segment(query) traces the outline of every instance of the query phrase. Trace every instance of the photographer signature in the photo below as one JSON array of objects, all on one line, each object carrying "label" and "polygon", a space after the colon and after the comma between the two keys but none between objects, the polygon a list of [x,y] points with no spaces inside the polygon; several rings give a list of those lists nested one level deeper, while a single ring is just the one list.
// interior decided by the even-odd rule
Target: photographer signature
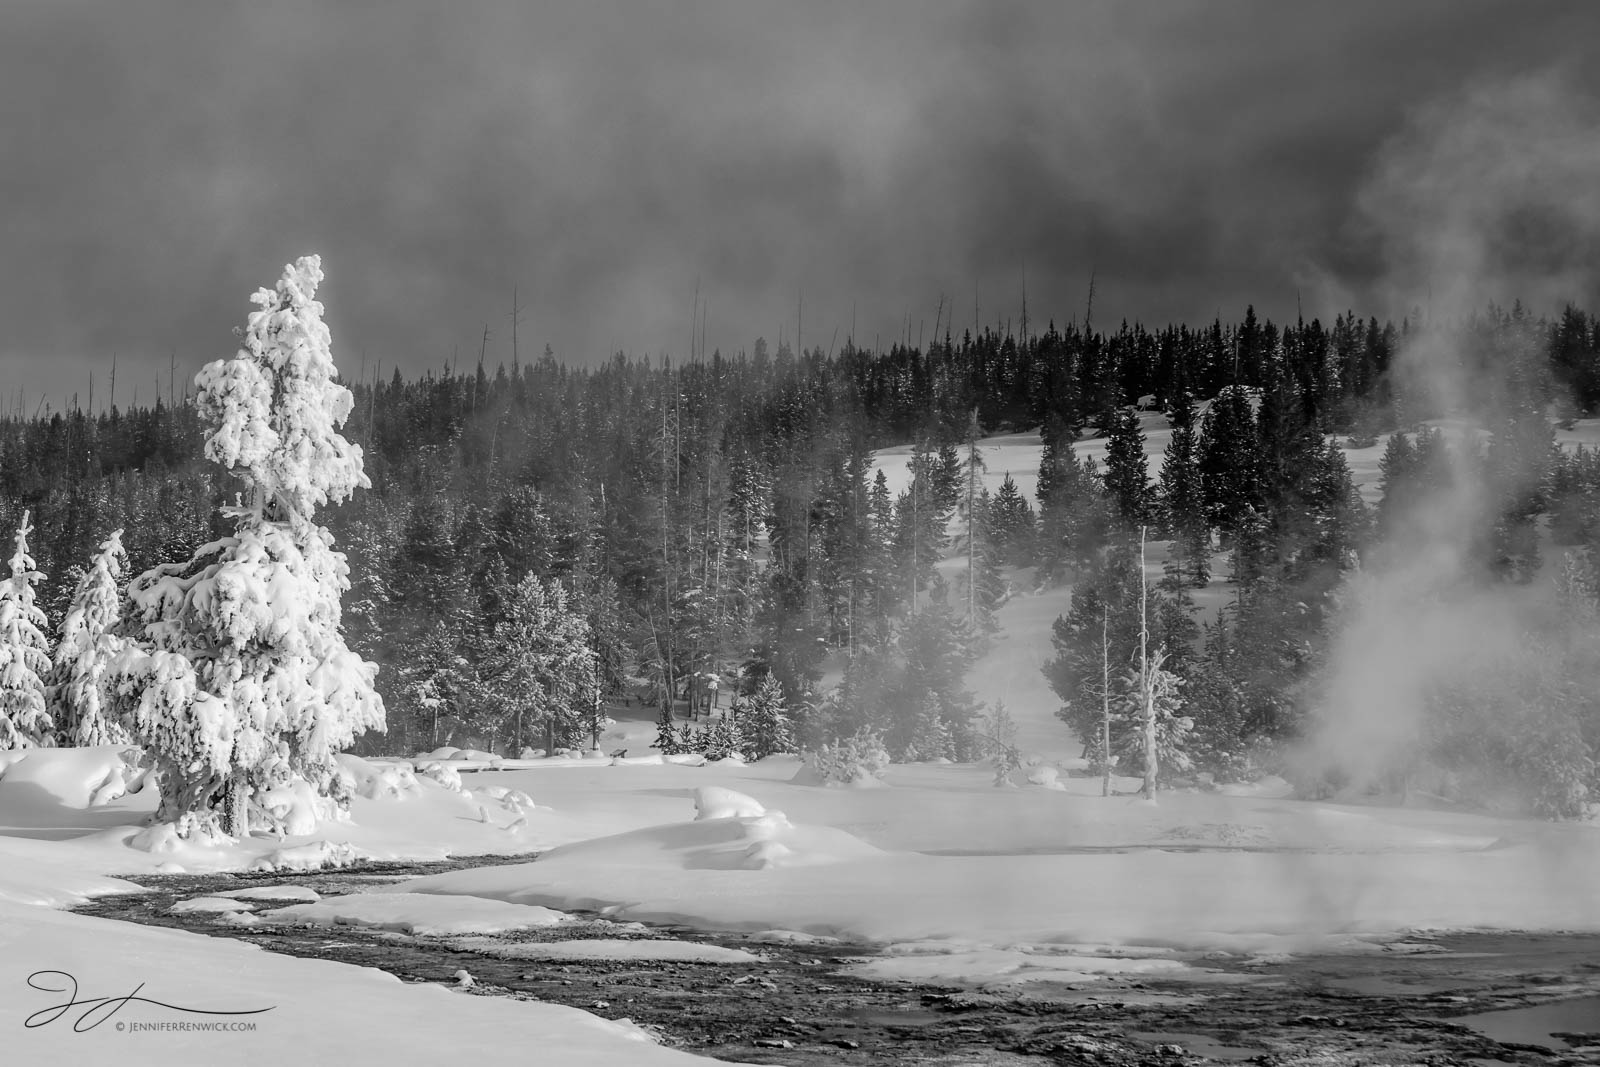
[{"label": "photographer signature", "polygon": [[142,1003],[184,1013],[217,1016],[253,1015],[271,1011],[272,1007],[238,1011],[223,1011],[189,1008],[139,996],[144,982],[124,997],[80,997],[78,982],[70,973],[57,970],[40,970],[29,976],[26,983],[32,988],[44,992],[67,994],[65,1002],[47,1007],[35,1012],[25,1020],[27,1028],[41,1027],[55,1022],[74,1009],[83,1009],[77,1016],[72,1027],[75,1032],[87,1032],[109,1020],[128,1003]]}]

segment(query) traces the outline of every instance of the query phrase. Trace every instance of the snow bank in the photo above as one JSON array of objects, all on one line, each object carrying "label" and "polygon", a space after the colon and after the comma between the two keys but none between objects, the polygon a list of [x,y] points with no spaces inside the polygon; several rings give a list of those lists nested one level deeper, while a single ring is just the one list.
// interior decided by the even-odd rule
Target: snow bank
[{"label": "snow bank", "polygon": [[545,908],[470,897],[445,897],[410,893],[374,892],[349,894],[261,913],[262,921],[292,924],[332,926],[345,925],[377,928],[428,936],[475,934],[499,934],[550,926],[567,921],[568,915]]},{"label": "snow bank", "polygon": [[[5,1033],[5,1063],[116,1064],[120,1067],[163,1067],[183,1063],[277,1064],[282,1063],[507,1063],[509,1050],[520,1050],[521,1061],[574,1067],[704,1067],[705,1059],[655,1045],[637,1026],[554,1004],[461,994],[437,983],[407,983],[379,970],[265,952],[237,941],[0,903],[0,1032]],[[115,1029],[116,1022],[160,1023],[204,1018],[136,1002],[121,1007],[112,1023],[73,1031],[81,1008],[45,1025],[24,1026],[25,1019],[64,1000],[61,995],[29,987],[27,977],[40,969],[55,969],[77,979],[81,998],[122,997],[137,989],[142,997],[201,1011],[267,1011],[243,1018],[256,1024],[251,1031],[160,1032],[137,1035]]]},{"label": "snow bank", "polygon": [[222,896],[206,896],[192,898],[174,903],[167,911],[174,914],[195,913],[215,913],[248,912],[254,910],[254,905],[243,900],[226,898]]},{"label": "snow bank", "polygon": [[216,897],[260,902],[303,903],[315,902],[321,899],[320,893],[308,887],[281,884],[246,888],[216,893]]},{"label": "snow bank", "polygon": [[140,767],[140,750],[127,746],[97,746],[84,748],[30,749],[0,754],[0,826],[58,826],[71,821],[69,813],[103,807],[143,787],[146,771]]},{"label": "snow bank", "polygon": [[363,859],[371,858],[370,854],[347,843],[321,840],[302,845],[280,848],[257,858],[250,866],[250,870],[316,870],[349,866]]}]

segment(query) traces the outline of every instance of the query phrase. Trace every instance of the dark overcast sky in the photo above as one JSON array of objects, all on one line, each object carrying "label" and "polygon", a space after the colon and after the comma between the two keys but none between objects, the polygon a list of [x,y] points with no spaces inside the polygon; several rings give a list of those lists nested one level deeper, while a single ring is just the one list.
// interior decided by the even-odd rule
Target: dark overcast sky
[{"label": "dark overcast sky", "polygon": [[521,338],[525,358],[550,343],[564,360],[593,363],[611,352],[687,354],[695,282],[707,301],[707,342],[728,352],[794,332],[797,294],[804,292],[804,341],[897,335],[907,316],[930,331],[941,294],[954,304],[955,326],[1016,314],[1025,270],[1032,318],[1080,315],[1090,270],[1097,271],[1097,321],[1133,316],[1149,323],[1237,315],[1248,301],[1274,317],[1293,316],[1298,290],[1309,317],[1349,305],[1379,313],[1386,254],[1358,209],[1383,147],[1419,108],[1506,78],[1557,68],[1580,97],[1594,89],[1600,6],[1592,3],[1380,2],[1041,3],[847,2],[289,2],[4,0],[0,5],[0,351],[8,394],[81,394],[119,352],[119,400],[150,396],[175,349],[181,374],[230,353],[250,295],[298,253],[320,251],[337,360],[352,378],[362,361],[415,371],[451,358],[473,361],[487,321],[490,364],[511,358],[508,314],[515,285],[526,308]]}]

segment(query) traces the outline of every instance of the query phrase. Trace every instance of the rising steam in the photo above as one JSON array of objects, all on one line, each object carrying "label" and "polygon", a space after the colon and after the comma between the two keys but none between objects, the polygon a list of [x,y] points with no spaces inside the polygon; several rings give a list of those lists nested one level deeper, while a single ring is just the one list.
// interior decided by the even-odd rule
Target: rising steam
[{"label": "rising steam", "polygon": [[[1391,370],[1394,393],[1417,404],[1401,417],[1437,416],[1452,439],[1450,476],[1398,515],[1382,551],[1345,589],[1308,753],[1314,766],[1369,787],[1396,772],[1413,770],[1429,737],[1429,695],[1491,664],[1520,663],[1528,647],[1530,615],[1551,599],[1549,575],[1560,567],[1551,560],[1533,586],[1483,583],[1474,573],[1474,540],[1504,486],[1490,487],[1480,465],[1464,458],[1505,415],[1512,367],[1470,361],[1466,322],[1492,301],[1504,305],[1519,298],[1538,313],[1557,314],[1565,303],[1593,303],[1600,247],[1600,109],[1555,73],[1481,86],[1418,111],[1382,154],[1358,202],[1363,221],[1379,236],[1389,265],[1387,287],[1391,310],[1410,317],[1410,327]],[[1508,690],[1494,714],[1520,715],[1516,693]]]}]

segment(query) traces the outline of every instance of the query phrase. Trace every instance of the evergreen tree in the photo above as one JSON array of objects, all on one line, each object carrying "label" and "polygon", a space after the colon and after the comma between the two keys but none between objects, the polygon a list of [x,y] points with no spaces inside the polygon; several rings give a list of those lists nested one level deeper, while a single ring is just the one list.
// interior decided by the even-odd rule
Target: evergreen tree
[{"label": "evergreen tree", "polygon": [[781,684],[769,674],[763,679],[753,695],[740,706],[737,721],[740,747],[748,759],[759,760],[774,754],[796,751],[794,724],[787,711]]},{"label": "evergreen tree", "polygon": [[1041,571],[1045,576],[1058,577],[1065,572],[1080,571],[1091,565],[1108,539],[1111,519],[1101,481],[1093,460],[1079,461],[1070,439],[1064,435],[1046,439],[1041,459],[1038,487],[1039,503],[1037,554]]},{"label": "evergreen tree", "polygon": [[1408,507],[1414,504],[1417,459],[1416,450],[1406,433],[1398,431],[1389,435],[1380,464],[1379,488],[1382,493],[1378,507],[1378,521],[1381,529],[1387,534],[1395,529],[1398,517]]},{"label": "evergreen tree", "polygon": [[52,721],[47,711],[44,676],[50,669],[49,645],[43,631],[47,619],[35,603],[34,584],[43,578],[29,553],[27,538],[33,529],[29,522],[30,513],[25,511],[15,537],[15,551],[10,561],[11,576],[0,588],[0,751],[34,747],[51,743]]},{"label": "evergreen tree", "polygon": [[505,615],[483,637],[476,652],[475,702],[497,729],[507,729],[513,751],[520,750],[531,729],[543,729],[546,750],[574,743],[597,688],[597,657],[591,647],[588,622],[570,606],[565,585],[558,579],[542,580],[530,572],[507,593]]},{"label": "evergreen tree", "polygon": [[237,356],[208,364],[196,378],[198,408],[211,427],[205,454],[242,480],[248,496],[225,514],[236,522],[234,533],[203,546],[188,563],[158,565],[132,582],[123,634],[140,647],[126,651],[114,666],[118,694],[131,704],[135,736],[156,761],[163,789],[157,818],[175,823],[183,836],[220,829],[237,838],[248,832],[251,801],[267,790],[302,780],[341,807],[349,802],[333,756],[364,730],[384,728],[384,707],[372,684],[377,669],[346,648],[340,628],[340,597],[348,589],[348,569],[329,532],[312,521],[315,510],[370,484],[362,469],[362,451],[337,432],[353,406],[350,391],[338,383],[316,289],[323,277],[319,257],[307,256],[286,268],[275,289],[258,290]]},{"label": "evergreen tree", "polygon": [[1171,583],[1203,588],[1210,580],[1210,524],[1206,512],[1199,458],[1199,448],[1193,405],[1185,397],[1175,402],[1171,413],[1172,436],[1164,457],[1161,471],[1160,496],[1162,522],[1172,542],[1166,572]]},{"label": "evergreen tree", "polygon": [[1189,716],[1179,714],[1185,704],[1180,692],[1183,680],[1163,667],[1165,656],[1158,649],[1147,669],[1148,682],[1142,682],[1137,669],[1131,669],[1122,678],[1118,699],[1114,699],[1111,743],[1119,774],[1144,775],[1150,723],[1147,719],[1145,684],[1149,687],[1148,697],[1152,711],[1158,782],[1167,782],[1194,767],[1190,752],[1194,722]]},{"label": "evergreen tree", "polygon": [[126,567],[127,557],[121,542],[121,528],[110,535],[77,585],[62,625],[46,689],[60,744],[74,746],[125,744],[131,739],[126,727],[115,715],[109,715],[106,671],[121,649],[121,639],[112,631],[119,618],[120,593],[117,583]]},{"label": "evergreen tree", "polygon": [[725,714],[712,717],[708,723],[699,733],[697,737],[698,750],[709,760],[720,760],[742,755],[734,722],[730,716]]},{"label": "evergreen tree", "polygon": [[974,739],[971,720],[979,708],[970,691],[965,688],[965,675],[974,658],[974,647],[965,640],[960,624],[949,608],[942,583],[936,581],[927,609],[907,621],[901,641],[905,657],[905,678],[898,701],[902,709],[902,722],[920,715],[924,694],[931,694],[938,704],[940,720],[948,731],[952,758],[962,762],[974,757]]},{"label": "evergreen tree", "polygon": [[1144,434],[1138,417],[1130,408],[1117,409],[1112,418],[1108,433],[1104,491],[1111,502],[1114,515],[1125,529],[1136,530],[1149,520],[1150,492]]},{"label": "evergreen tree", "polygon": [[657,734],[653,746],[663,755],[679,754],[682,750],[679,746],[679,738],[674,725],[674,721],[670,709],[663,707],[656,720]]},{"label": "evergreen tree", "polygon": [[1000,553],[1002,561],[1013,566],[1028,566],[1033,562],[1035,527],[1034,510],[1018,488],[1011,474],[1007,472],[990,508],[991,536],[994,548]]},{"label": "evergreen tree", "polygon": [[1263,504],[1255,419],[1247,391],[1233,386],[1220,392],[1208,410],[1202,423],[1200,467],[1202,487],[1209,524],[1220,529],[1231,540],[1251,507],[1259,511]]},{"label": "evergreen tree", "polygon": [[917,695],[913,693],[906,704],[911,716],[904,729],[904,741],[901,756],[905,762],[923,762],[950,757],[954,752],[950,726],[942,716],[939,697],[930,690]]}]

